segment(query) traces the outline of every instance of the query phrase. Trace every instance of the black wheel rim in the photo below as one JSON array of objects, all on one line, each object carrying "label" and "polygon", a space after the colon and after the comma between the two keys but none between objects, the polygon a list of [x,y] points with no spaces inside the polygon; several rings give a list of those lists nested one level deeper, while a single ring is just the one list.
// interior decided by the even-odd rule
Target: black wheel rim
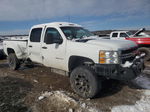
[{"label": "black wheel rim", "polygon": [[75,78],[75,84],[77,91],[78,91],[82,94],[84,95],[82,96],[87,96],[89,94],[90,90],[90,84],[89,80],[85,74],[83,73],[81,74],[77,74]]}]

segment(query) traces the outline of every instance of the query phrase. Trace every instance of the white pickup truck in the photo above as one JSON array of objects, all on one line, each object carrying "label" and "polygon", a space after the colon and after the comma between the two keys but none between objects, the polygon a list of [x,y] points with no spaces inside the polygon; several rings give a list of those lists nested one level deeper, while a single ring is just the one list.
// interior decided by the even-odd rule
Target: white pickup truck
[{"label": "white pickup truck", "polygon": [[136,43],[137,45],[138,43],[138,52],[145,55],[144,58],[145,62],[146,61],[150,60],[150,35],[149,35],[144,32],[145,30],[145,28],[143,28],[139,30],[135,33],[134,34],[129,31],[117,31],[111,32],[110,37],[111,38],[107,38],[105,39],[120,40],[130,40]]},{"label": "white pickup truck", "polygon": [[137,46],[134,42],[125,40],[117,40],[119,41],[113,40],[101,39],[95,36],[87,30],[83,28],[79,25],[73,23],[61,22],[57,22],[53,23],[43,24],[33,26],[30,31],[29,38],[24,40],[12,40],[3,42],[4,47],[4,51],[8,56],[8,62],[11,69],[15,70],[19,68],[21,63],[29,60],[33,62],[39,63],[51,68],[54,71],[58,71],[70,77],[70,82],[71,86],[76,93],[83,97],[88,98],[93,98],[101,90],[102,84],[102,80],[106,79],[129,80],[134,78],[141,73],[144,68],[142,58],[136,54]]},{"label": "white pickup truck", "polygon": [[146,37],[144,38],[149,37],[150,37],[150,35],[149,35],[145,33],[144,34],[145,28],[143,28],[139,30],[134,33],[133,33],[129,31],[114,31],[110,33],[110,39],[123,39],[137,37],[135,38],[139,37],[141,38]]},{"label": "white pickup truck", "polygon": [[126,39],[124,38],[129,37],[133,35],[131,32],[127,31],[114,31],[110,33],[110,39]]}]

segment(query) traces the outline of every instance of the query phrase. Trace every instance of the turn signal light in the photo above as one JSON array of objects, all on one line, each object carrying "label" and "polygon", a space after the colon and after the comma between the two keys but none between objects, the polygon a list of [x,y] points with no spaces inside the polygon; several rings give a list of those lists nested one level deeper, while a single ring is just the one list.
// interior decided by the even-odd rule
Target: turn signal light
[{"label": "turn signal light", "polygon": [[104,58],[100,58],[99,61],[100,64],[105,64],[106,63],[106,59]]}]

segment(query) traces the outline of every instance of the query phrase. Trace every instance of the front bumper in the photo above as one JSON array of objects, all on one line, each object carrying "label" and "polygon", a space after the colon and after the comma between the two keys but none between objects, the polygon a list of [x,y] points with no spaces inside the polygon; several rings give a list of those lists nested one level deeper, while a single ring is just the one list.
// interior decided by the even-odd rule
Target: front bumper
[{"label": "front bumper", "polygon": [[128,61],[124,64],[123,65],[115,64],[96,64],[94,67],[95,71],[98,75],[103,76],[107,78],[121,80],[131,80],[135,78],[139,75],[141,74],[141,73],[144,69],[144,62],[142,57],[138,57],[132,62],[128,62]]}]

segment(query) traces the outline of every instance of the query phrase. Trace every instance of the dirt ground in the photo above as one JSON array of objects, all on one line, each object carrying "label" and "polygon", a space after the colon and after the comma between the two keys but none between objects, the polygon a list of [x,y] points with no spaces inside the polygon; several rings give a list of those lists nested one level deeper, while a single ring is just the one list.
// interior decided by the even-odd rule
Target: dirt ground
[{"label": "dirt ground", "polygon": [[[10,70],[7,64],[6,60],[1,60],[0,63],[0,112],[89,112],[121,112],[122,106],[135,106],[137,110],[144,109],[146,109],[142,112],[147,112],[147,110],[150,105],[150,89],[150,64],[148,61],[146,64],[146,68],[142,74],[136,79],[130,82],[121,82],[114,80],[110,80],[103,82],[103,88],[100,94],[94,99],[83,99],[75,94],[70,87],[69,78],[64,76],[59,75],[54,73],[51,73],[49,68],[44,67],[37,65],[32,68],[22,67],[19,70],[15,71]],[[148,105],[148,107],[140,107],[142,101]],[[128,107],[129,109],[133,110],[132,112],[136,111],[136,110]]]}]

